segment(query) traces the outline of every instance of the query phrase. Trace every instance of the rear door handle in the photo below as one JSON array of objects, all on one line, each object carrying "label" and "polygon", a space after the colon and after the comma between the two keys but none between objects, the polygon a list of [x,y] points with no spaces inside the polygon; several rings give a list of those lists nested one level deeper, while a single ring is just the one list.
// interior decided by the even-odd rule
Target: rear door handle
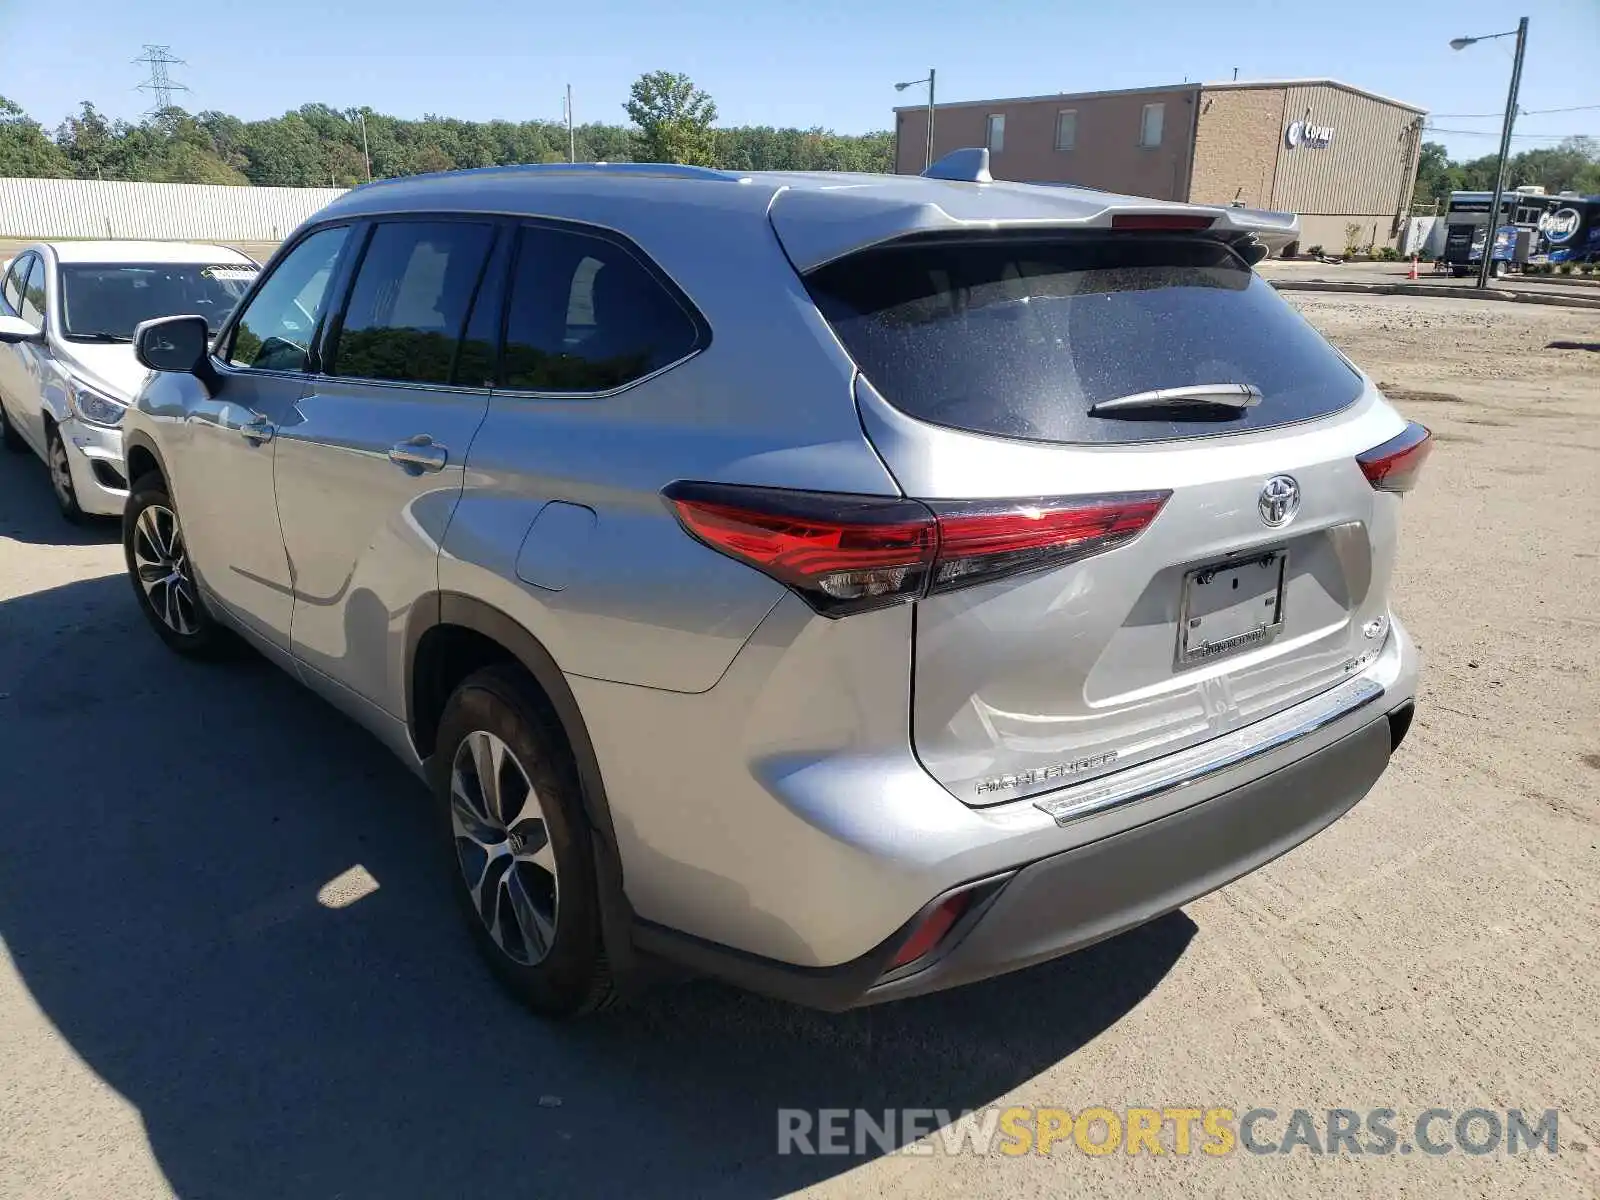
[{"label": "rear door handle", "polygon": [[437,472],[445,466],[448,460],[448,451],[446,447],[436,444],[429,435],[418,435],[390,447],[388,457],[391,462],[405,469],[416,472]]},{"label": "rear door handle", "polygon": [[271,441],[275,434],[275,427],[266,417],[257,415],[249,421],[239,426],[239,432],[242,437],[253,444],[258,445]]}]

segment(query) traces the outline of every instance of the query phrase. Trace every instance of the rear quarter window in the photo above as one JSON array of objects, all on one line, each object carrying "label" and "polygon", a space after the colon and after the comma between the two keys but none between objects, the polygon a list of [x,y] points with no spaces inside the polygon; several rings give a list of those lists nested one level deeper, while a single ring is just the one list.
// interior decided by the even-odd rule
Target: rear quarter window
[{"label": "rear quarter window", "polygon": [[[1346,408],[1361,394],[1360,376],[1229,247],[1207,239],[1139,235],[892,245],[862,252],[812,272],[805,281],[816,304],[863,372],[887,401],[910,415],[939,425],[1011,438],[1064,443],[1125,443],[1234,433],[1309,420]],[[1260,404],[1233,414],[1198,409],[1175,416],[1146,410],[1135,419],[1090,415],[1097,402],[1165,388],[1246,383],[1261,391]]]}]

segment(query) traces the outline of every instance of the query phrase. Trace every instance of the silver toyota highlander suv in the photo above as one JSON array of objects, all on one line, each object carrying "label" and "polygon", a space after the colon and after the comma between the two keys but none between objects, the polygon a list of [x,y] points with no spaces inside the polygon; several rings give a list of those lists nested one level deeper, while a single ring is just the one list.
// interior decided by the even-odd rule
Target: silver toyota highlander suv
[{"label": "silver toyota highlander suv", "polygon": [[430,783],[468,923],[499,977],[540,1013],[591,1010],[662,961],[833,1010],[927,992],[1041,962],[1149,920],[1265,864],[1333,822],[1374,785],[1412,720],[1417,652],[1388,605],[1401,506],[1431,443],[1250,268],[1298,228],[1291,216],[989,181],[983,151],[959,152],[922,177],[753,173],[652,165],[501,168],[375,183],[343,196],[288,239],[215,339],[198,316],[141,325],[137,352],[153,373],[123,427],[133,492],[125,514],[125,555],[139,604],[173,650],[211,656],[240,636],[371,730]]}]

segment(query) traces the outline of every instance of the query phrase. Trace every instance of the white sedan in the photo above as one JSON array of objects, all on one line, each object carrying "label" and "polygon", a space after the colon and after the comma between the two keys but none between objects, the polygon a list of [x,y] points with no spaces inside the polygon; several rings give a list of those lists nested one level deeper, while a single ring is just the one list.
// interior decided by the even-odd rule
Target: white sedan
[{"label": "white sedan", "polygon": [[62,515],[74,522],[86,515],[121,515],[128,491],[120,428],[123,412],[148,373],[135,360],[132,343],[135,326],[151,318],[182,314],[202,314],[215,330],[254,280],[259,265],[238,251],[215,245],[132,241],[85,241],[35,244],[18,253],[0,274],[0,440],[11,450],[30,448],[46,463]]}]

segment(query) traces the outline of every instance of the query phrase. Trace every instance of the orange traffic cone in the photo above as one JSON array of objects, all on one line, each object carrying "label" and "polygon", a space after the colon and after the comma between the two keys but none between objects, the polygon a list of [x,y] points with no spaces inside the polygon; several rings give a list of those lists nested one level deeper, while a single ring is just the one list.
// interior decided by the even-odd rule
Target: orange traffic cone
[{"label": "orange traffic cone", "polygon": [[1411,259],[1411,263],[1407,278],[1414,281],[1419,279],[1418,268],[1418,257],[1414,254]]}]

